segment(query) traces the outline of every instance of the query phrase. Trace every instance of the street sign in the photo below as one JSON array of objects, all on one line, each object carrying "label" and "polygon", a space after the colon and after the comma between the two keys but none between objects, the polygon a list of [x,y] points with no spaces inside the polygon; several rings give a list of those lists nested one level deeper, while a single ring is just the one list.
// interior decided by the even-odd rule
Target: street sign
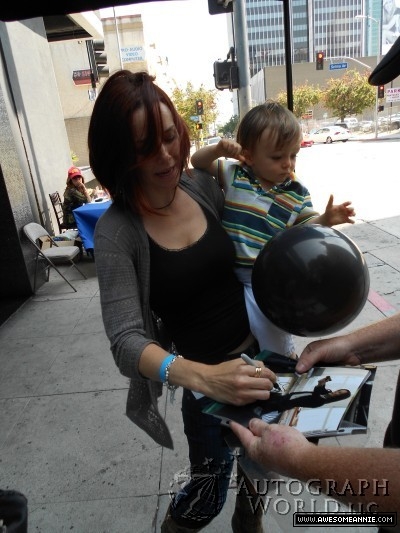
[{"label": "street sign", "polygon": [[308,110],[302,115],[302,119],[309,119],[313,118],[313,110]]},{"label": "street sign", "polygon": [[80,85],[85,84],[90,85],[91,83],[91,69],[86,69],[84,70],[75,70],[74,69],[72,78],[75,85]]},{"label": "street sign", "polygon": [[400,101],[400,88],[387,88],[386,91],[386,102],[396,102]]},{"label": "street sign", "polygon": [[195,122],[199,122],[199,116],[195,115],[196,116],[191,116],[190,119],[191,120]]},{"label": "street sign", "polygon": [[128,46],[120,48],[120,56],[123,63],[131,62],[144,61],[146,60],[144,46]]},{"label": "street sign", "polygon": [[347,62],[343,62],[341,63],[334,63],[329,65],[329,69],[332,70],[346,69],[348,68],[348,64]]},{"label": "street sign", "polygon": [[89,101],[95,101],[97,96],[97,89],[95,88],[90,88],[92,89],[88,89],[88,95]]}]

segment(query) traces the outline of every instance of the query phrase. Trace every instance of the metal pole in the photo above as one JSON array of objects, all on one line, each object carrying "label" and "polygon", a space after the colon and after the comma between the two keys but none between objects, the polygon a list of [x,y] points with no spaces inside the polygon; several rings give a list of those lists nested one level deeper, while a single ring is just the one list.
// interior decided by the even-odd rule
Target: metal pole
[{"label": "metal pole", "polygon": [[250,79],[249,56],[245,9],[245,0],[233,0],[234,27],[235,35],[235,45],[239,77],[238,101],[239,107],[239,119],[241,120],[246,113],[251,109],[251,94]]},{"label": "metal pole", "polygon": [[115,7],[113,7],[113,11],[115,27],[116,34],[117,40],[118,54],[120,62],[120,67],[122,71],[124,67],[121,54],[121,50],[120,43],[118,27],[115,9]]},{"label": "metal pole", "polygon": [[290,0],[283,0],[284,25],[285,45],[285,59],[286,75],[287,97],[287,105],[289,110],[293,112],[293,92],[292,69],[292,56],[291,33],[290,4],[289,6]]},{"label": "metal pole", "polygon": [[[378,65],[380,61],[380,56],[381,34],[381,30],[380,21],[371,17],[371,20],[373,20],[377,23],[378,27],[378,41],[377,58],[377,62],[376,64]],[[376,91],[375,112],[375,138],[378,138],[378,87],[376,87]]]},{"label": "metal pole", "polygon": [[[368,19],[378,24],[378,39],[377,58],[376,65],[378,65],[380,61],[381,39],[382,39],[381,34],[381,25],[380,20],[376,19],[369,15],[360,14],[355,16],[356,19]],[[375,119],[375,139],[378,138],[378,86],[375,89],[375,115],[374,113]]]},{"label": "metal pole", "polygon": [[375,90],[376,94],[375,95],[375,139],[379,138],[378,137],[378,87],[376,87]]},{"label": "metal pole", "polygon": [[91,74],[90,73],[91,81],[91,85],[93,89],[96,89],[96,82],[98,81],[97,77],[97,73],[95,59],[93,47],[93,40],[86,40],[86,44]]}]

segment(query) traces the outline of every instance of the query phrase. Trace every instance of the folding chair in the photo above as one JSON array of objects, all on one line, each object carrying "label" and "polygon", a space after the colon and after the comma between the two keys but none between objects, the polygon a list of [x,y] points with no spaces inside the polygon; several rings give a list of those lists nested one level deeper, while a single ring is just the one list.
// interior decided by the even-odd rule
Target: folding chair
[{"label": "folding chair", "polygon": [[[33,292],[36,292],[36,281],[38,264],[40,259],[44,259],[47,263],[47,277],[46,281],[49,281],[50,268],[54,268],[59,274],[70,286],[76,293],[77,291],[75,288],[61,272],[57,267],[55,263],[70,263],[70,268],[73,267],[82,275],[84,279],[87,279],[85,275],[74,262],[74,258],[80,254],[80,250],[78,246],[59,246],[55,240],[51,236],[43,226],[33,222],[27,224],[22,228],[27,237],[34,246],[36,250],[34,284]],[[50,245],[50,248],[42,248],[40,241],[42,239],[42,243],[47,240]]]},{"label": "folding chair", "polygon": [[[77,229],[76,224],[70,226],[64,222],[64,214],[62,204],[62,200],[58,191],[52,193],[48,193],[53,207],[57,222],[60,234],[69,229]],[[78,246],[80,250],[80,259],[83,255],[83,246],[81,238],[79,236],[74,240],[74,245]]]},{"label": "folding chair", "polygon": [[[62,206],[62,201],[60,195],[58,191],[49,194],[50,199],[52,204],[57,221],[59,229],[59,233],[63,233],[62,232],[67,229],[70,229],[66,223],[64,223],[64,216]],[[77,228],[72,228],[75,229]]]}]

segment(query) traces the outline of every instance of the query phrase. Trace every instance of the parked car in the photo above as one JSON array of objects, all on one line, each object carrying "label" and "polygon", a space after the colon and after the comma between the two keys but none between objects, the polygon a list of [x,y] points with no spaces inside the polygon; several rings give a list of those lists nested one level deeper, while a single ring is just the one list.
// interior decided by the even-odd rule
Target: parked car
[{"label": "parked car", "polygon": [[391,130],[395,130],[400,128],[400,116],[399,114],[395,114],[390,117],[390,128]]},{"label": "parked car", "polygon": [[301,144],[301,148],[307,147],[311,147],[314,143],[313,140],[310,139],[309,135],[304,135]]},{"label": "parked car", "polygon": [[372,132],[374,129],[375,125],[373,121],[369,120],[364,120],[359,123],[360,128],[361,132],[365,133]]},{"label": "parked car", "polygon": [[349,126],[347,122],[342,122],[338,121],[333,125],[338,126],[340,126],[347,130],[349,130]]},{"label": "parked car", "polygon": [[344,121],[337,120],[335,123],[335,125],[339,125],[343,127],[343,123],[346,124],[347,129],[353,130],[358,128],[358,119],[355,117],[346,117],[342,120]]},{"label": "parked car", "polygon": [[329,144],[340,141],[345,142],[349,139],[350,135],[347,130],[339,126],[328,126],[320,128],[313,133],[310,134],[310,139],[315,143],[324,143]]},{"label": "parked car", "polygon": [[212,137],[205,140],[205,145],[207,145],[218,144],[218,143],[221,139],[220,135],[215,137]]}]

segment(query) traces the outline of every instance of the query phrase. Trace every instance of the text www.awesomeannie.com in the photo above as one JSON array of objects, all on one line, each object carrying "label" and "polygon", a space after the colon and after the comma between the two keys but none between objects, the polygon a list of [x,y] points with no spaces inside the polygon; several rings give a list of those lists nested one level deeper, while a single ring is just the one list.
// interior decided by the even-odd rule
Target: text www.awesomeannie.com
[{"label": "text www.awesomeannie.com", "polygon": [[293,526],[303,526],[306,524],[309,526],[325,524],[336,524],[342,526],[352,526],[356,525],[363,526],[369,526],[380,527],[378,526],[394,527],[397,523],[397,512],[387,512],[385,513],[304,513],[294,513],[293,518]]}]

